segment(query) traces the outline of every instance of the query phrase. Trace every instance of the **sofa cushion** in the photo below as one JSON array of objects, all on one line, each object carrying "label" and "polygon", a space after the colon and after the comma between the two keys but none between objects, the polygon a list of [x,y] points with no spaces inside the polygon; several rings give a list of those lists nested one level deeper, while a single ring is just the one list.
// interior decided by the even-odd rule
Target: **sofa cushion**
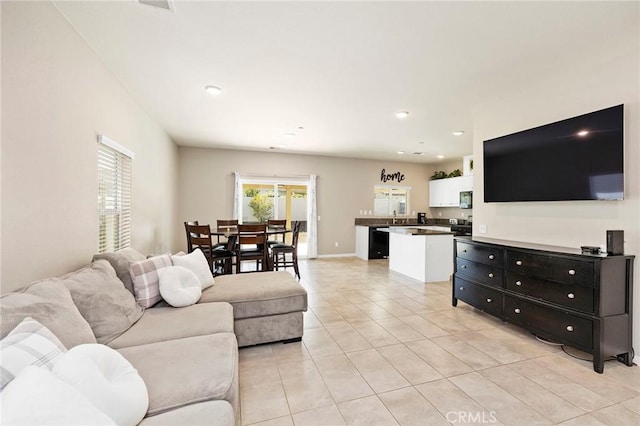
[{"label": "sofa cushion", "polygon": [[125,248],[114,252],[97,254],[93,256],[93,261],[104,259],[108,261],[114,269],[118,277],[123,283],[126,289],[134,295],[133,283],[129,271],[131,263],[145,260],[145,256],[131,248]]},{"label": "sofa cushion", "polygon": [[158,270],[165,268],[172,265],[171,259],[170,255],[161,255],[149,258],[142,261],[132,263],[129,271],[133,282],[135,298],[140,306],[147,308],[162,300],[159,288],[159,281]]},{"label": "sofa cushion", "polygon": [[80,426],[117,425],[114,421],[96,407],[77,389],[53,375],[49,370],[34,366],[29,366],[0,393],[0,405],[2,409],[2,423],[6,425],[51,425]]},{"label": "sofa cushion", "polygon": [[221,400],[203,402],[186,406],[157,415],[145,418],[139,425],[142,426],[165,426],[188,425],[200,425],[209,424],[217,426],[233,426],[235,422],[235,418],[232,406],[227,401]]},{"label": "sofa cushion", "polygon": [[238,401],[238,353],[235,335],[230,333],[219,333],[210,335],[185,338],[120,349],[118,350],[136,368],[146,384],[149,394],[149,402],[148,415],[154,415],[190,404],[211,400],[227,400],[237,413]]},{"label": "sofa cushion", "polygon": [[194,272],[184,267],[178,266],[170,266],[159,271],[159,287],[162,298],[173,307],[183,307],[195,304],[201,296],[202,288],[199,278]]},{"label": "sofa cushion", "polygon": [[31,317],[49,329],[62,343],[67,349],[79,344],[88,343],[97,343],[90,326],[80,313],[73,301],[70,293],[60,279],[53,278],[46,280],[35,282],[18,291],[0,296],[0,338],[4,337],[22,321],[27,317]]},{"label": "sofa cushion", "polygon": [[148,408],[148,393],[145,384],[139,374],[125,358],[115,350],[101,344],[87,344],[76,346],[63,355],[52,371],[55,376],[76,388],[95,406],[121,426],[134,426],[142,420]]},{"label": "sofa cushion", "polygon": [[51,370],[56,363],[67,350],[54,334],[41,324],[28,316],[0,342],[0,391],[27,366],[33,365]]},{"label": "sofa cushion", "polygon": [[205,256],[200,249],[197,249],[186,255],[172,255],[172,261],[174,265],[184,267],[190,270],[196,274],[200,282],[202,290],[214,285],[214,279],[208,262]]},{"label": "sofa cushion", "polygon": [[235,319],[257,317],[307,310],[307,292],[287,271],[272,271],[260,273],[225,275],[216,277],[216,285],[203,291],[199,304],[215,301],[225,301],[233,305]]},{"label": "sofa cushion", "polygon": [[98,343],[107,343],[126,331],[142,316],[143,310],[136,302],[131,293],[126,290],[123,284],[117,277],[114,269],[107,260],[98,260],[84,268],[61,277],[62,282],[69,289],[72,299],[80,312],[90,325]]},{"label": "sofa cushion", "polygon": [[120,348],[147,344],[188,337],[219,333],[233,333],[234,329],[233,312],[232,306],[227,303],[207,303],[209,304],[196,305],[180,308],[162,307],[147,309],[139,321],[126,332],[108,344],[112,348]]}]

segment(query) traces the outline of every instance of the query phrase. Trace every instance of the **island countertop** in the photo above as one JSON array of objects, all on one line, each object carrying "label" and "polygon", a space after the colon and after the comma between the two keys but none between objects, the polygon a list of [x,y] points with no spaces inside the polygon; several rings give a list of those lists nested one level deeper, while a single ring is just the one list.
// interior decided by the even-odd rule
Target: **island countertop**
[{"label": "island countertop", "polygon": [[387,228],[382,228],[378,230],[383,231],[387,231],[391,233],[401,234],[406,235],[420,236],[439,235],[453,235],[454,233],[450,231],[438,230],[428,229],[420,227],[391,227]]}]

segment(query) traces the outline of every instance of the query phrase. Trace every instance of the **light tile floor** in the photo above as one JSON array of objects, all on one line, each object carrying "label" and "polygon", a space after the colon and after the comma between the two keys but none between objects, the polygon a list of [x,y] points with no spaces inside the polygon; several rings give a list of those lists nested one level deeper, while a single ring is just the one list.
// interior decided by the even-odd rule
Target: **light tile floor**
[{"label": "light tile floor", "polygon": [[[614,361],[606,362],[603,374],[594,373],[591,363],[570,357],[558,347],[540,342],[530,333],[480,312],[460,301],[457,308],[451,307],[451,282],[422,284],[389,271],[386,260],[366,262],[356,258],[335,258],[301,261],[302,284],[309,292],[309,310],[305,315],[304,341],[298,343],[261,345],[240,350],[240,384],[242,425],[444,425],[448,424],[539,425],[640,425],[640,369]],[[584,357],[589,355],[568,348],[571,352]]]}]

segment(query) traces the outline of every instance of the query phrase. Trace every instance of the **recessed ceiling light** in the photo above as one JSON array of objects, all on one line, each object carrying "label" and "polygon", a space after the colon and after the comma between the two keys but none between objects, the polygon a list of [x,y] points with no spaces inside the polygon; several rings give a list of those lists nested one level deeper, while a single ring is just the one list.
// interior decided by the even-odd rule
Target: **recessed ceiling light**
[{"label": "recessed ceiling light", "polygon": [[458,130],[460,131],[454,131],[451,133],[455,136],[460,136],[464,134],[464,131]]},{"label": "recessed ceiling light", "polygon": [[577,135],[580,137],[584,137],[588,135],[589,133],[590,132],[586,130],[582,130],[577,133]]},{"label": "recessed ceiling light", "polygon": [[420,155],[418,156],[424,155],[424,152],[414,152],[413,155]]},{"label": "recessed ceiling light", "polygon": [[438,155],[437,158],[439,159],[443,159],[446,157],[443,155]]},{"label": "recessed ceiling light", "polygon": [[207,85],[206,87],[205,85],[205,91],[209,94],[213,96],[216,96],[220,94],[222,90],[220,87],[215,86],[211,85]]},{"label": "recessed ceiling light", "polygon": [[397,151],[397,154],[402,155],[406,152],[403,151]]},{"label": "recessed ceiling light", "polygon": [[404,118],[408,117],[409,113],[408,111],[398,111],[400,112],[396,112],[396,117],[400,119],[406,119]]}]

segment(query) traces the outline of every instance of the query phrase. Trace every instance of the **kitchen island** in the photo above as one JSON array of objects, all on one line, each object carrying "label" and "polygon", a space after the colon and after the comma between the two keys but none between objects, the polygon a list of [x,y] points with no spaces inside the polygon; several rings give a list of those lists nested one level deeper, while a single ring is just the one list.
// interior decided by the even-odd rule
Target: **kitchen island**
[{"label": "kitchen island", "polygon": [[453,233],[444,228],[432,227],[392,227],[388,227],[389,235],[389,269],[400,273],[422,282],[448,281],[453,273]]}]

